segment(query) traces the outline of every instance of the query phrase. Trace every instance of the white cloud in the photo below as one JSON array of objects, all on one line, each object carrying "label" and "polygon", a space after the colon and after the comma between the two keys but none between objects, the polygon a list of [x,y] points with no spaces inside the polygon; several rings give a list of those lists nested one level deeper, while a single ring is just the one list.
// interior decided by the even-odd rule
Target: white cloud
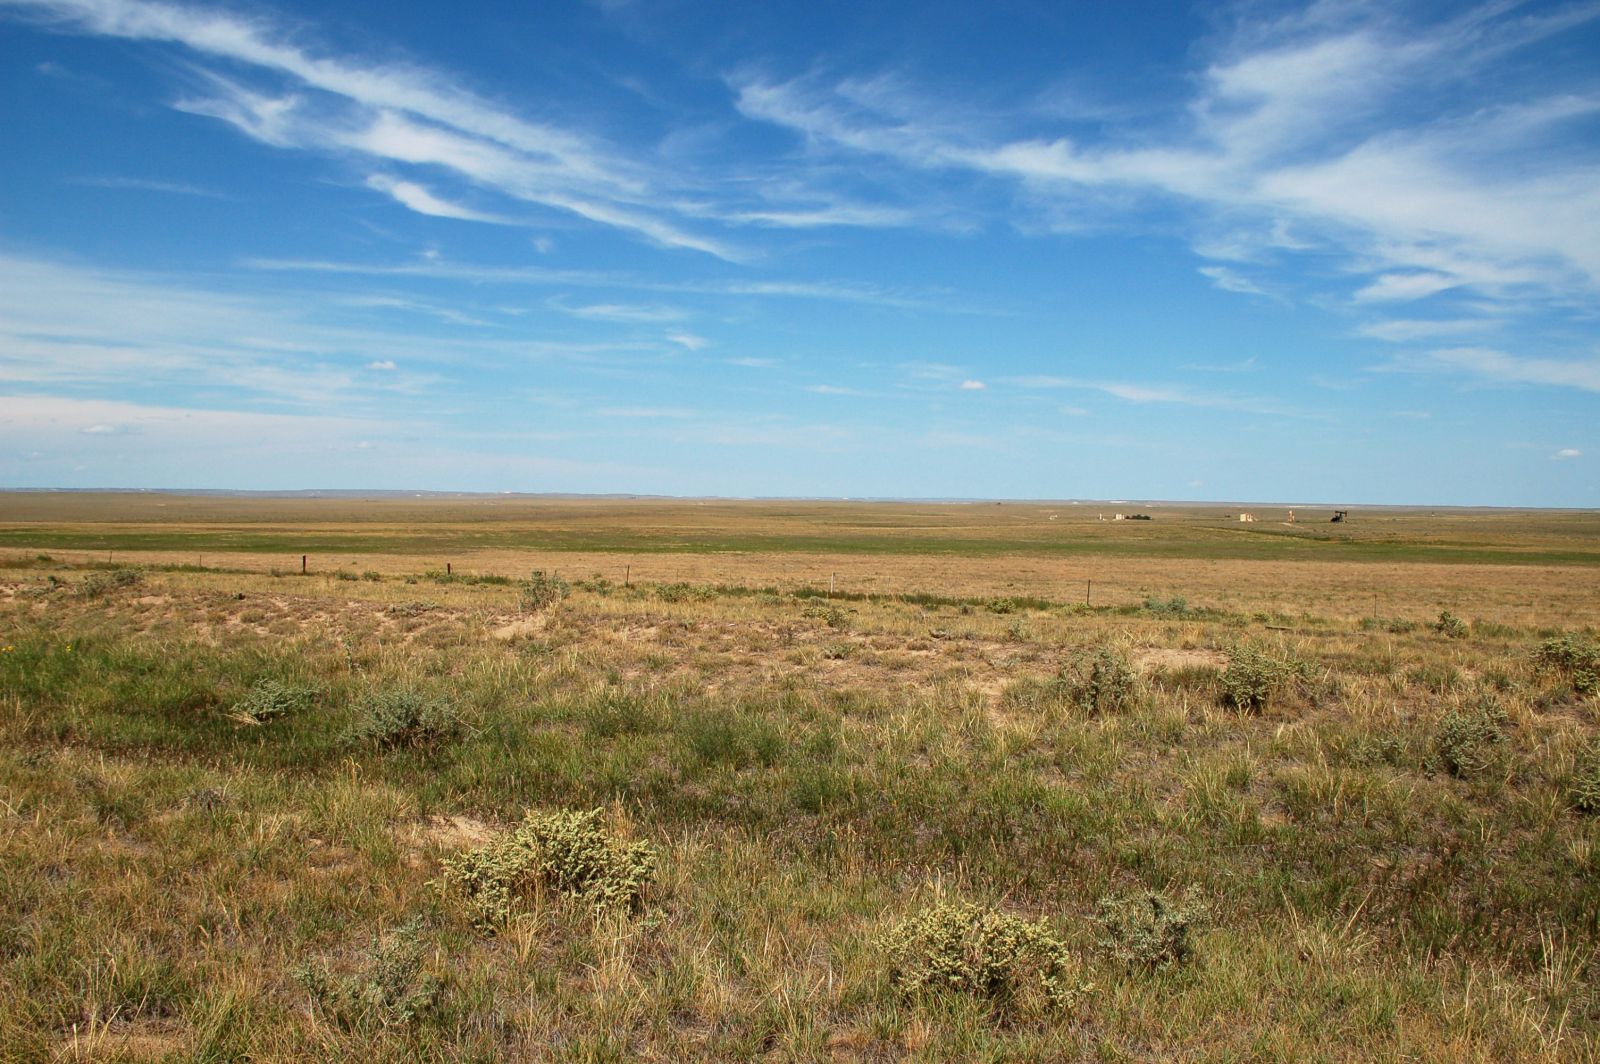
[{"label": "white cloud", "polygon": [[[664,246],[691,249],[729,259],[739,256],[724,243],[689,231],[659,215],[665,177],[631,161],[599,139],[546,123],[530,121],[461,87],[444,74],[413,64],[381,63],[323,53],[292,43],[293,33],[269,19],[143,0],[2,0],[6,6],[48,14],[56,28],[125,39],[177,44],[212,60],[222,60],[280,80],[283,91],[261,90],[209,71],[200,71],[209,91],[177,102],[179,110],[224,120],[254,139],[278,148],[353,154],[394,164],[438,167],[499,195],[577,215],[604,226],[630,231]],[[455,206],[411,181],[374,186],[421,213],[479,221],[504,222],[499,216]]]},{"label": "white cloud", "polygon": [[411,182],[398,180],[382,175],[372,175],[367,182],[368,186],[391,195],[395,200],[411,210],[424,215],[451,219],[504,224],[504,220],[496,216],[445,201],[437,197],[425,187]]},{"label": "white cloud", "polygon": [[[1486,5],[1429,25],[1409,22],[1401,9],[1335,2],[1278,17],[1240,17],[1231,36],[1212,43],[1215,59],[1197,76],[1193,94],[1165,116],[1116,123],[1099,140],[1038,133],[1041,117],[1018,112],[961,119],[959,103],[887,80],[844,79],[831,83],[817,74],[780,82],[743,75],[734,81],[737,105],[747,117],[787,127],[805,138],[806,156],[818,167],[838,164],[829,152],[884,159],[915,169],[965,172],[1014,179],[1049,224],[1068,231],[1136,214],[1152,200],[1190,205],[1199,248],[1238,262],[1304,252],[1341,255],[1348,270],[1373,277],[1356,295],[1359,302],[1412,300],[1462,287],[1495,299],[1556,299],[1600,289],[1600,163],[1566,127],[1600,114],[1600,93],[1540,81],[1510,67],[1516,50],[1600,17],[1600,4],[1573,5],[1546,16],[1523,16],[1515,5]],[[1212,270],[1206,275],[1224,289],[1254,294],[1260,285],[1234,271]]]},{"label": "white cloud", "polygon": [[986,389],[986,384],[978,380],[968,379],[962,381],[959,386],[960,390],[969,391],[980,391]]},{"label": "white cloud", "polygon": [[1571,459],[1581,457],[1582,451],[1575,448],[1564,448],[1555,452],[1552,457],[1559,460]]},{"label": "white cloud", "polygon": [[1496,320],[1474,319],[1435,320],[1394,320],[1370,323],[1360,327],[1357,331],[1360,336],[1397,343],[1482,332],[1498,328],[1502,323]]},{"label": "white cloud", "polygon": [[613,303],[570,306],[559,300],[552,300],[550,305],[557,310],[578,318],[622,323],[657,324],[679,321],[688,315],[680,308],[656,305],[622,304]]},{"label": "white cloud", "polygon": [[710,345],[710,341],[703,337],[685,332],[676,332],[667,334],[666,340],[692,351],[702,350]]},{"label": "white cloud", "polygon": [[1030,375],[1005,379],[1004,383],[1027,390],[1073,389],[1095,391],[1137,404],[1166,403],[1208,408],[1229,409],[1245,412],[1298,417],[1307,416],[1274,400],[1254,397],[1207,394],[1172,385],[1097,380],[1046,375]]},{"label": "white cloud", "polygon": [[1567,360],[1520,356],[1485,347],[1457,347],[1431,351],[1422,356],[1397,359],[1388,369],[1417,372],[1456,372],[1494,383],[1535,385],[1572,388],[1592,392],[1600,392],[1600,358]]},{"label": "white cloud", "polygon": [[381,360],[375,360],[367,363],[365,368],[377,371],[387,371],[391,372],[397,370],[397,364],[392,360],[385,359]]},{"label": "white cloud", "polygon": [[1200,268],[1198,272],[1209,279],[1220,290],[1241,294],[1268,295],[1263,289],[1237,271],[1223,266],[1210,266]]},{"label": "white cloud", "polygon": [[862,394],[859,390],[848,387],[824,384],[806,386],[804,390],[817,394],[841,396],[858,396]]},{"label": "white cloud", "polygon": [[120,189],[156,192],[215,199],[227,198],[224,194],[215,190],[181,182],[112,176],[114,177],[88,177],[71,180],[71,184],[110,189]]},{"label": "white cloud", "polygon": [[1411,301],[1421,299],[1458,286],[1459,281],[1451,276],[1429,272],[1391,273],[1382,275],[1353,294],[1353,298],[1357,303]]}]

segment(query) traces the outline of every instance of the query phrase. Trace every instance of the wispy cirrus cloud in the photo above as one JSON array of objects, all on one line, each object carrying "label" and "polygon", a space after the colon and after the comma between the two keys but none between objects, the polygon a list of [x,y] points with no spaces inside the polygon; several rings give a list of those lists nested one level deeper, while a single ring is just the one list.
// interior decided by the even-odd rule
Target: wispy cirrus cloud
[{"label": "wispy cirrus cloud", "polygon": [[[257,141],[279,148],[325,152],[444,173],[508,199],[582,217],[598,225],[625,230],[662,245],[736,259],[740,254],[727,242],[680,225],[656,207],[668,179],[596,137],[551,123],[528,119],[465,88],[445,74],[418,65],[378,62],[301,47],[287,28],[267,18],[148,0],[0,0],[6,8],[27,13],[62,31],[179,46],[210,62],[222,61],[248,69],[259,84],[248,84],[205,68],[198,73],[199,89],[176,102],[178,109],[223,120]],[[379,176],[372,185],[407,208],[430,216],[487,222],[507,222],[503,215],[457,206],[411,179]]]},{"label": "wispy cirrus cloud", "polygon": [[[1139,219],[1152,200],[1190,207],[1197,250],[1266,261],[1301,252],[1343,254],[1349,272],[1367,277],[1353,297],[1360,302],[1413,300],[1459,288],[1503,299],[1593,298],[1600,289],[1600,161],[1564,135],[1571,124],[1600,116],[1600,93],[1585,85],[1551,84],[1514,66],[1517,50],[1573,30],[1600,15],[1596,4],[1576,4],[1533,16],[1508,5],[1485,5],[1427,27],[1371,5],[1334,2],[1266,20],[1242,18],[1195,80],[1196,90],[1178,108],[1095,136],[1006,134],[1006,127],[1040,126],[1039,116],[1019,114],[963,125],[930,92],[887,79],[810,75],[781,81],[744,72],[730,77],[737,105],[747,117],[787,128],[803,137],[808,157],[838,153],[885,160],[900,167],[1006,178],[1019,184],[1048,223],[1065,230]],[[1257,281],[1228,267],[1209,267],[1205,275],[1224,290],[1258,295]]]},{"label": "wispy cirrus cloud", "polygon": [[1466,346],[1438,349],[1419,354],[1401,356],[1380,369],[1392,371],[1428,373],[1452,373],[1491,383],[1558,387],[1600,393],[1600,358],[1560,359],[1521,356],[1488,347]]},{"label": "wispy cirrus cloud", "polygon": [[1176,385],[1123,381],[1116,381],[1036,374],[1005,378],[1002,383],[1025,390],[1049,390],[1068,389],[1100,392],[1128,402],[1139,404],[1174,404],[1264,414],[1302,417],[1307,415],[1271,398],[1205,393]]}]

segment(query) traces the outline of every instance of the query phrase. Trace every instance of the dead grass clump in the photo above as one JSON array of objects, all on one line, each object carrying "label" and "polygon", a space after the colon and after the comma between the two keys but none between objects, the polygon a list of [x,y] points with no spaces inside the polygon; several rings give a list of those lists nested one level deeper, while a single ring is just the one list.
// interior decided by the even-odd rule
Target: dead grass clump
[{"label": "dead grass clump", "polygon": [[658,865],[656,850],[644,841],[624,842],[607,832],[600,822],[601,810],[583,812],[561,810],[549,813],[529,812],[519,828],[495,840],[445,861],[441,888],[463,898],[476,925],[485,930],[497,929],[513,917],[526,898],[546,892],[586,902],[597,910],[638,907]]},{"label": "dead grass clump", "polygon": [[926,908],[880,935],[878,945],[889,957],[891,983],[910,999],[954,992],[983,999],[1002,1011],[1036,1011],[1065,1008],[1092,989],[1076,977],[1077,966],[1068,950],[1043,921],[1031,922],[976,904],[943,903]]}]

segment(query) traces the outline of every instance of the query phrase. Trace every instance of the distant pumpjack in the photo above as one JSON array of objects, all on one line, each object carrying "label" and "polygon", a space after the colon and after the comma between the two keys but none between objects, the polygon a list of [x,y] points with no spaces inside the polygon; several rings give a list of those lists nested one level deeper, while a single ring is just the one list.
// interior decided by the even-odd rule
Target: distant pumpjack
[{"label": "distant pumpjack", "polygon": [[1329,523],[1341,523],[1345,522],[1348,516],[1348,510],[1335,510]]}]

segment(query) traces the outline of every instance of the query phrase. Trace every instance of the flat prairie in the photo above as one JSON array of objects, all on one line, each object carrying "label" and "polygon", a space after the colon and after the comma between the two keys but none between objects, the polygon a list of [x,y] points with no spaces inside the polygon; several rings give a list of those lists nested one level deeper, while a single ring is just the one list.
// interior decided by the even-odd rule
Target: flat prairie
[{"label": "flat prairie", "polygon": [[1600,1056],[1600,513],[1356,508],[1339,524],[1325,507],[1253,504],[812,502],[443,496],[307,497],[26,492],[0,495],[0,994],[0,1060],[1241,1060],[1589,1060]]}]

